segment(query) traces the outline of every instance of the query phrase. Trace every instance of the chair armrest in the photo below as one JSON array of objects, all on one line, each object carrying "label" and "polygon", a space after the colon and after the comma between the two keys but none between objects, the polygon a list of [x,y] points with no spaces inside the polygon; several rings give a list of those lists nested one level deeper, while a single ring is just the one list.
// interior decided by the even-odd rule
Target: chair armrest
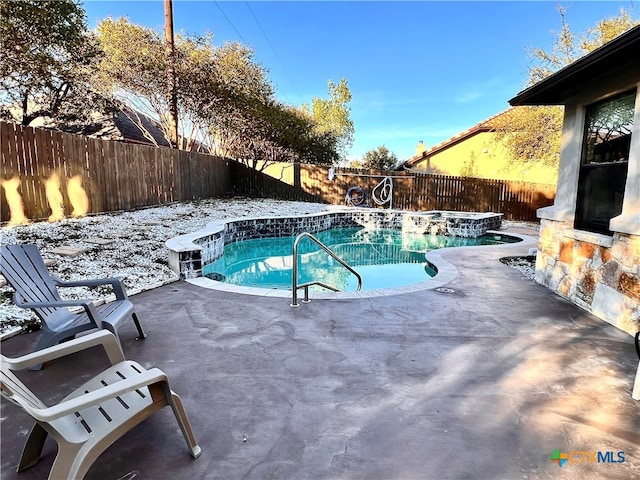
[{"label": "chair armrest", "polygon": [[99,345],[103,346],[112,365],[125,361],[124,355],[115,335],[107,330],[102,330],[50,347],[16,358],[11,358],[3,356],[3,362],[6,363],[11,370],[23,370],[38,364],[65,356]]},{"label": "chair armrest", "polygon": [[152,369],[145,371],[134,377],[125,379],[91,392],[62,402],[57,405],[41,409],[28,407],[27,411],[37,420],[48,422],[75,412],[101,403],[105,401],[135,390],[142,387],[146,387],[153,384],[161,382],[168,383],[168,380],[165,374],[157,368]]},{"label": "chair armrest", "polygon": [[111,285],[117,300],[125,300],[128,298],[124,287],[123,280],[119,278],[92,279],[80,280],[75,280],[65,281],[55,276],[51,277],[56,286],[64,287],[87,286]]},{"label": "chair armrest", "polygon": [[40,302],[31,302],[25,301],[21,294],[17,290],[14,293],[14,302],[18,307],[25,308],[39,308],[62,307],[70,307],[79,306],[83,307],[91,322],[96,325],[97,328],[102,328],[102,322],[99,317],[94,304],[88,300],[64,300]]}]

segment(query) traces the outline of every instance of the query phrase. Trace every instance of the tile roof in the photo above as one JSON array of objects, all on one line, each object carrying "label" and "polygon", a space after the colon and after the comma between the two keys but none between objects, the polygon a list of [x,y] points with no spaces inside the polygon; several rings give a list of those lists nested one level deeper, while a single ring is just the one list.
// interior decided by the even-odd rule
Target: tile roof
[{"label": "tile roof", "polygon": [[[168,147],[172,146],[162,130],[160,123],[146,115],[134,110],[124,108],[111,114],[101,116],[90,125],[84,127],[81,133],[92,137],[153,146]],[[202,153],[209,153],[209,149],[199,141],[194,140],[193,150]],[[185,147],[193,140],[180,137]],[[192,149],[188,147],[186,149]]]},{"label": "tile roof", "polygon": [[84,133],[93,137],[124,141],[126,142],[170,147],[170,143],[165,137],[158,122],[139,112],[125,108],[110,115],[106,115],[99,118],[94,124],[94,131]]}]

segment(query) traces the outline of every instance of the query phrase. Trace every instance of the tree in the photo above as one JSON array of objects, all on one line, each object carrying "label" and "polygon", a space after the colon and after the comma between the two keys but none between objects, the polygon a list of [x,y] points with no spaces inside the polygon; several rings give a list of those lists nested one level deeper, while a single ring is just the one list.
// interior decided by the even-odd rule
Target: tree
[{"label": "tree", "polygon": [[208,50],[194,49],[194,58],[197,68],[186,69],[183,73],[185,98],[206,126],[206,131],[214,151],[218,154],[235,158],[242,158],[251,149],[250,145],[265,128],[265,122],[273,113],[275,106],[272,87],[265,69],[254,60],[254,53],[251,48],[236,42],[228,42],[219,47]]},{"label": "tree", "polygon": [[338,152],[336,137],[328,132],[318,132],[313,119],[302,110],[291,106],[278,105],[275,117],[277,121],[271,121],[274,128],[271,140],[279,146],[281,151],[286,153],[288,158],[279,159],[321,165],[331,165],[337,163],[340,157]]},{"label": "tree", "polygon": [[385,170],[390,170],[398,163],[398,159],[395,153],[389,151],[385,145],[381,145],[376,150],[372,150],[365,153],[362,160],[362,168]]},{"label": "tree", "polygon": [[92,78],[96,62],[100,55],[100,49],[95,39],[87,28],[85,12],[78,0],[43,1],[33,0],[13,1],[1,0],[0,5],[0,45],[2,52],[0,56],[0,104],[3,117],[27,126],[40,117],[50,124],[82,122],[95,110],[104,110],[109,104],[92,89]]},{"label": "tree", "polygon": [[468,160],[464,160],[460,172],[460,176],[465,177],[478,177],[478,169],[476,161],[476,154],[472,151]]},{"label": "tree", "polygon": [[170,140],[169,125],[161,119],[167,117],[168,109],[166,94],[165,56],[161,39],[157,33],[150,29],[132,24],[126,19],[122,18],[115,20],[108,18],[99,23],[97,30],[97,35],[104,54],[100,61],[98,75],[101,87],[118,101],[124,114],[137,125],[150,142],[157,145],[157,141],[144,125],[139,113],[159,121],[166,139]]},{"label": "tree", "polygon": [[[220,46],[213,46],[211,33],[203,36],[176,35],[174,54],[177,98],[181,141],[179,148],[192,149],[196,140],[207,145],[212,153],[233,157],[250,153],[253,136],[249,142],[247,136],[260,130],[263,120],[260,115],[273,96],[273,89],[265,69],[254,61],[252,49],[236,42],[230,42]],[[153,29],[133,24],[124,18],[115,19],[107,18],[98,25],[98,35],[105,54],[100,64],[103,86],[130,111],[138,111],[158,121],[168,141],[171,137],[171,125],[167,92],[169,87],[163,41],[161,35]],[[142,129],[141,121],[131,118]]]},{"label": "tree", "polygon": [[[307,161],[313,163],[331,164],[338,161],[337,143],[332,133],[319,128],[314,118],[303,110],[283,105],[274,98],[274,91],[265,69],[255,61],[252,49],[237,42],[228,42],[220,46],[213,46],[211,34],[201,36],[175,35],[175,65],[179,118],[182,138],[191,139],[187,142],[180,142],[181,148],[190,148],[196,138],[208,146],[211,153],[235,159],[252,168],[261,169],[276,161]],[[115,20],[109,18],[102,21],[98,27],[98,35],[105,54],[100,65],[102,83],[112,95],[129,108],[124,110],[144,131],[142,123],[135,118],[135,110],[159,121],[168,141],[170,133],[170,124],[168,116],[166,61],[161,35],[154,30],[133,24],[122,18]]]},{"label": "tree", "polygon": [[556,71],[566,66],[622,34],[636,25],[640,24],[640,20],[634,20],[624,8],[615,16],[605,18],[597,22],[595,26],[588,28],[584,33],[574,34],[566,21],[567,10],[558,4],[557,9],[561,19],[561,30],[555,33],[552,51],[547,51],[541,48],[530,48],[529,55],[533,61],[533,65],[529,67],[528,85],[532,85],[542,80]]},{"label": "tree", "polygon": [[[514,164],[525,162],[538,162],[558,169],[563,113],[563,108],[559,106],[550,106],[528,107],[523,106],[511,109],[495,121],[495,133],[494,141],[501,144],[509,156],[509,163]],[[532,59],[528,77],[527,86],[533,85],[560,69],[615,38],[640,22],[632,18],[626,10],[621,9],[618,15],[601,20],[594,26],[579,34],[573,32],[566,21],[567,10],[558,5],[561,22],[561,30],[555,33],[553,45],[550,51],[539,48],[530,49],[529,54]]]},{"label": "tree", "polygon": [[559,163],[563,115],[563,108],[556,106],[521,106],[513,108],[496,118],[493,122],[495,133],[494,141],[500,142],[510,157],[510,163],[533,162],[539,163],[557,170]]},{"label": "tree", "polygon": [[582,36],[580,46],[581,51],[587,53],[592,51],[609,42],[640,23],[640,19],[634,19],[625,9],[621,9],[618,15],[613,17],[609,17],[601,20],[593,27],[588,29],[586,33]]},{"label": "tree", "polygon": [[328,133],[318,133],[315,129],[314,121],[303,111],[294,107],[284,105],[274,99],[264,103],[255,103],[251,111],[245,112],[244,117],[234,117],[232,124],[228,125],[226,131],[227,144],[226,151],[228,155],[251,168],[262,170],[274,162],[298,162],[327,165],[336,164],[339,160],[335,137]]},{"label": "tree", "polygon": [[338,84],[329,79],[328,86],[329,99],[322,99],[318,97],[313,98],[311,106],[303,105],[303,111],[310,113],[315,123],[315,129],[318,135],[330,134],[335,137],[338,151],[343,156],[347,149],[352,146],[353,142],[354,128],[353,122],[350,117],[350,108],[347,104],[351,101],[352,97],[346,78],[342,78]]}]

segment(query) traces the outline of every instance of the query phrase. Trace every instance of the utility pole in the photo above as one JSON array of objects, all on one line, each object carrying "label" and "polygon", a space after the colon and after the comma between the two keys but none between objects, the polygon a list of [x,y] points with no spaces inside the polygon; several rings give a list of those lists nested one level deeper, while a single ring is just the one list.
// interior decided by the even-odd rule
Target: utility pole
[{"label": "utility pole", "polygon": [[177,97],[176,87],[175,64],[175,51],[172,6],[172,0],[164,0],[165,12],[165,43],[166,71],[168,86],[167,92],[169,108],[169,134],[172,147],[179,148],[178,141],[178,120]]}]

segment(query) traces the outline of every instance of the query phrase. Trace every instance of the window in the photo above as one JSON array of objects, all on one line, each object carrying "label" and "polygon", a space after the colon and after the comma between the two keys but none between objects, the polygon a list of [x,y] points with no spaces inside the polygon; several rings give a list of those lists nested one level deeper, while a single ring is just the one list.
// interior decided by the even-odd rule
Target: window
[{"label": "window", "polygon": [[609,227],[610,220],[621,213],[627,174],[636,90],[588,106],[586,112],[584,142],[580,167],[574,228],[600,233],[611,234]]}]

